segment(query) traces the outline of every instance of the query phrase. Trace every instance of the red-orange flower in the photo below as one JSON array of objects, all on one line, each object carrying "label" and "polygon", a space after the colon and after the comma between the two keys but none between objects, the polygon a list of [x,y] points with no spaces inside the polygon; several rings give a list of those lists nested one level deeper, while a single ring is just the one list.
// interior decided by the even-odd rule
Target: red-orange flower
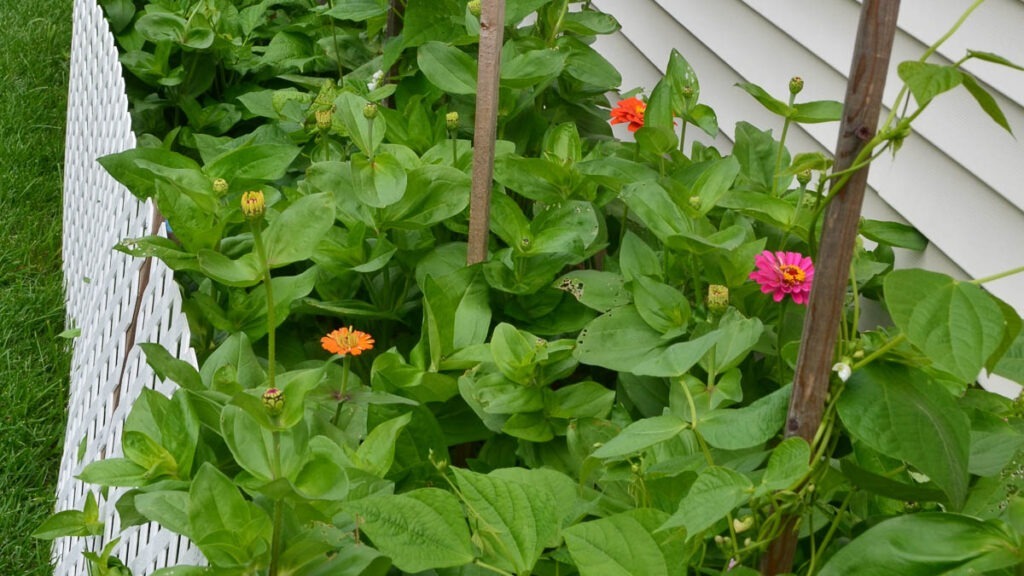
[{"label": "red-orange flower", "polygon": [[629,123],[627,127],[629,131],[634,132],[644,126],[644,115],[646,107],[646,103],[635,97],[631,97],[620,101],[611,111],[611,124]]},{"label": "red-orange flower", "polygon": [[336,354],[358,356],[363,352],[372,349],[375,342],[373,338],[368,334],[364,332],[355,330],[350,326],[338,329],[321,338],[322,347],[329,352]]}]

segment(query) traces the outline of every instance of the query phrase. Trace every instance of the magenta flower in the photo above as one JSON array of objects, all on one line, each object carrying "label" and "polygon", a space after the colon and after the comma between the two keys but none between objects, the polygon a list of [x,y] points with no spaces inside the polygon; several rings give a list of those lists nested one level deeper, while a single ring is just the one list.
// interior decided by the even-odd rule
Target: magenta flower
[{"label": "magenta flower", "polygon": [[814,273],[814,267],[810,258],[795,252],[773,252],[765,250],[755,258],[757,269],[750,274],[749,278],[759,283],[763,293],[772,294],[775,302],[781,302],[788,293],[791,297],[796,304],[806,304],[812,285]]}]

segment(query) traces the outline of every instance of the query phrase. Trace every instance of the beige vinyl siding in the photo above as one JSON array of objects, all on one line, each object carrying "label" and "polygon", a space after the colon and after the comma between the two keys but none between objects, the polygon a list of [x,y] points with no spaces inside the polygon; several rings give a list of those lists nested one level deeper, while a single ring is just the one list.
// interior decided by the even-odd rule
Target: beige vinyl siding
[{"label": "beige vinyl siding", "polygon": [[[697,71],[701,86],[701,101],[715,108],[723,133],[714,144],[727,151],[737,121],[744,120],[779,134],[781,122],[734,85],[742,80],[755,83],[784,100],[790,76],[803,76],[806,86],[799,100],[843,99],[860,9],[857,0],[594,0],[594,6],[615,16],[623,26],[619,34],[598,40],[597,48],[622,71],[624,91],[640,86],[649,92],[661,75],[671,50],[678,49]],[[864,215],[873,218],[907,221],[931,239],[925,254],[900,252],[900,265],[926,267],[961,277],[979,278],[1024,265],[1024,145],[992,122],[963,88],[940,96],[915,124],[915,131],[894,159],[883,157],[871,168]],[[1024,3],[1019,0],[987,0],[929,61],[939,63],[955,62],[970,49],[996,53],[1024,65]],[[903,0],[884,105],[892,105],[901,85],[895,69],[898,62],[916,59],[958,19],[971,2],[964,0]],[[1024,136],[1024,73],[980,61],[971,61],[964,68],[991,90],[1016,134]],[[786,145],[793,151],[832,151],[836,144],[838,124],[791,128]],[[988,289],[1024,313],[1024,274],[986,284]]]}]

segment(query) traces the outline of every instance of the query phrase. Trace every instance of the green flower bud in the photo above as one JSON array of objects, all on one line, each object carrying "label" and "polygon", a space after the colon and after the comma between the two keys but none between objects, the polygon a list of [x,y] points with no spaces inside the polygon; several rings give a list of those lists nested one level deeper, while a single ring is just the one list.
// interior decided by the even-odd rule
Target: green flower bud
[{"label": "green flower bud", "polygon": [[702,204],[702,199],[698,196],[691,196],[689,199],[689,204],[695,209],[699,210]]},{"label": "green flower bud", "polygon": [[265,201],[263,192],[258,190],[253,190],[244,192],[241,198],[241,206],[243,214],[249,219],[256,219],[262,217],[265,211]]},{"label": "green flower bud", "polygon": [[794,76],[789,83],[789,90],[792,95],[796,95],[800,93],[804,86],[804,82],[802,78],[798,76]]},{"label": "green flower bud", "polygon": [[319,130],[326,131],[330,129],[332,125],[334,111],[333,107],[315,110],[316,125]]},{"label": "green flower bud", "polygon": [[273,416],[277,416],[281,414],[284,408],[285,400],[283,392],[276,388],[269,388],[262,394],[262,402],[269,415]]},{"label": "green flower bud", "polygon": [[727,287],[722,285],[713,284],[708,287],[707,303],[709,311],[717,314],[725,313],[729,305],[729,291]]},{"label": "green flower bud", "polygon": [[468,4],[468,9],[471,14],[476,17],[480,17],[482,10],[481,0],[471,0]]},{"label": "green flower bud", "polygon": [[378,104],[370,102],[366,104],[363,109],[363,116],[367,119],[373,119],[377,117],[378,113]]},{"label": "green flower bud", "polygon": [[454,111],[446,114],[446,125],[448,131],[453,132],[458,129],[459,125],[459,113]]},{"label": "green flower bud", "polygon": [[221,178],[217,178],[212,182],[213,191],[218,194],[223,194],[228,191],[229,187],[228,183],[225,179]]},{"label": "green flower bud", "polygon": [[807,186],[811,179],[812,174],[810,170],[806,170],[799,172],[796,176],[797,182],[802,186]]}]

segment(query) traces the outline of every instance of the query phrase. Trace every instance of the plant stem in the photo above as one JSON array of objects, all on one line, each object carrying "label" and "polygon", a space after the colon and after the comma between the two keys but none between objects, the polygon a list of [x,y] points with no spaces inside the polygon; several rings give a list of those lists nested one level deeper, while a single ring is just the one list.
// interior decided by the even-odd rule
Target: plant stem
[{"label": "plant stem", "polygon": [[332,420],[332,424],[337,425],[346,396],[347,390],[348,380],[351,364],[351,356],[346,354],[343,359],[343,369],[341,386],[339,394],[338,402],[334,416]]},{"label": "plant stem", "polygon": [[[775,169],[773,175],[771,194],[773,198],[778,196],[778,181],[782,167],[782,159],[789,128],[793,121],[788,116],[784,121],[782,132],[780,137],[779,146],[776,156],[775,165]],[[789,99],[789,107],[792,107],[795,101],[795,94],[791,93]]]},{"label": "plant stem", "polygon": [[969,281],[970,284],[980,285],[1019,273],[1024,272],[1024,266],[1019,267],[989,276]]},{"label": "plant stem", "polygon": [[819,545],[811,550],[811,556],[807,574],[813,574],[816,562],[819,556],[818,551],[824,551],[827,547],[839,526],[839,523],[856,490],[851,490],[841,504],[826,534]]},{"label": "plant stem", "polygon": [[[283,503],[280,498],[276,498],[274,504],[273,530],[272,536],[270,566],[269,567],[269,576],[277,576],[280,556],[283,518]],[[272,474],[275,480],[281,476],[280,451],[281,453],[280,440],[280,432],[276,430],[272,431],[273,453],[271,462],[272,468]]]},{"label": "plant stem", "polygon": [[881,347],[876,350],[852,366],[853,371],[865,366],[874,360],[883,355],[906,339],[906,335],[901,333]]},{"label": "plant stem", "polygon": [[250,224],[258,257],[263,268],[263,279],[267,300],[267,326],[268,348],[268,388],[275,388],[275,367],[276,361],[275,357],[276,341],[275,333],[276,325],[276,318],[270,267],[261,233],[259,220],[251,220]]}]

